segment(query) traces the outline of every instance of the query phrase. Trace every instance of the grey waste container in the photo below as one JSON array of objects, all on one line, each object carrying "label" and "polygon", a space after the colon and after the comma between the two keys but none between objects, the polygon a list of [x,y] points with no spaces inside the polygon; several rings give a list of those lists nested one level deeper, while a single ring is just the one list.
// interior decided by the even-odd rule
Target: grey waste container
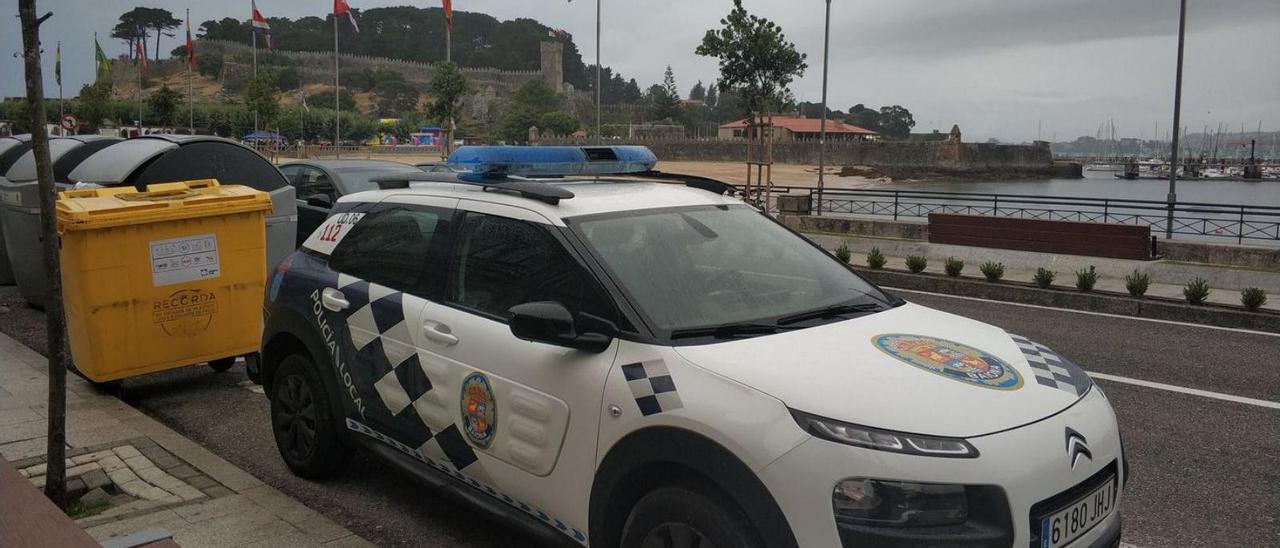
[{"label": "grey waste container", "polygon": [[148,184],[212,178],[223,184],[239,184],[269,193],[274,207],[266,222],[268,272],[273,270],[276,264],[296,248],[297,208],[294,190],[277,168],[257,151],[230,140],[212,136],[192,135],[147,135],[117,143],[89,157],[70,173],[68,181],[94,183],[106,186],[131,185],[143,191]]},{"label": "grey waste container", "polygon": [[[31,148],[30,134],[0,137],[0,180],[3,180],[3,176],[18,159]],[[0,285],[11,285],[16,282],[3,238],[0,236]]]},{"label": "grey waste container", "polygon": [[[38,186],[34,153],[29,151],[19,158],[0,181],[0,229],[3,233],[3,244],[21,295],[33,306],[43,309],[48,295],[48,285],[42,260]],[[70,186],[66,181],[67,173],[91,154],[122,140],[117,137],[86,135],[50,139],[49,143],[50,155],[57,190],[64,190]]]}]

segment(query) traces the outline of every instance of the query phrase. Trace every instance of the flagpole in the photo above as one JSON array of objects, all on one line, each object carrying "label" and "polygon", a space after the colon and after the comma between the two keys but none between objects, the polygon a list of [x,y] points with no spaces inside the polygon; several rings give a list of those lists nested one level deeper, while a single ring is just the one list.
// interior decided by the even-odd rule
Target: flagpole
[{"label": "flagpole", "polygon": [[138,83],[139,87],[138,94],[138,125],[137,123],[138,136],[142,136],[143,116],[143,65],[145,62],[145,57],[140,56],[139,61],[137,65],[138,69]]},{"label": "flagpole", "polygon": [[[192,64],[194,45],[191,41],[188,50],[187,69],[189,112],[189,134],[194,135],[194,103],[193,94],[192,71]],[[187,37],[190,42],[190,17],[189,8],[186,10],[187,26]]]},{"label": "flagpole", "polygon": [[[251,32],[252,39],[253,63],[253,77],[256,83],[257,73],[257,49],[256,42],[257,30],[254,28]],[[255,105],[253,109],[254,119],[254,133],[258,134],[258,112]]]},{"label": "flagpole", "polygon": [[58,40],[57,44],[58,60],[57,58],[58,67],[58,74],[57,81],[58,85],[59,107],[58,128],[59,126],[62,137],[67,135],[67,131],[62,125],[62,120],[65,115],[64,108],[63,89],[61,76],[60,43]]},{"label": "flagpole", "polygon": [[[446,138],[442,148],[443,158],[447,160],[452,145],[453,119],[451,113],[447,118],[445,132]],[[451,63],[451,43],[452,11],[450,6],[450,13],[446,14],[446,63]]]},{"label": "flagpole", "polygon": [[601,0],[597,0],[596,37],[596,132],[596,141],[597,145],[602,145],[601,122],[602,111],[601,106],[601,60],[600,56],[601,44]]},{"label": "flagpole", "polygon": [[340,99],[339,76],[338,24],[338,16],[335,12],[333,16],[334,34],[334,67],[335,71],[334,78],[335,83],[334,87],[335,103],[335,136],[334,143],[335,157],[340,157]]}]

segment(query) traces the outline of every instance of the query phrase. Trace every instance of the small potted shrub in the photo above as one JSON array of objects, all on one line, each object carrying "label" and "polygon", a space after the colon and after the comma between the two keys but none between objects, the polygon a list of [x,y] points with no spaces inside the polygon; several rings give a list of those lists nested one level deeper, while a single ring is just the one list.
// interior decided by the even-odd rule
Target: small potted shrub
[{"label": "small potted shrub", "polygon": [[1267,294],[1263,289],[1255,287],[1251,287],[1241,290],[1241,303],[1248,311],[1256,311],[1267,302]]},{"label": "small potted shrub", "polygon": [[927,260],[925,257],[917,255],[911,255],[906,258],[905,263],[909,271],[913,273],[921,273],[927,268]]},{"label": "small potted shrub", "polygon": [[1196,305],[1203,305],[1206,301],[1211,291],[1205,279],[1197,277],[1191,282],[1184,286],[1183,293],[1186,300],[1189,304]]},{"label": "small potted shrub", "polygon": [[1125,277],[1126,288],[1130,295],[1136,298],[1142,298],[1148,289],[1150,284],[1150,280],[1148,275],[1135,269],[1133,273]]},{"label": "small potted shrub", "polygon": [[1076,287],[1083,292],[1088,292],[1092,291],[1098,279],[1098,275],[1094,266],[1090,265],[1087,269],[1082,269],[1076,272]]},{"label": "small potted shrub", "polygon": [[847,244],[843,243],[835,250],[835,256],[843,263],[849,263],[851,256],[851,252]]},{"label": "small potted shrub", "polygon": [[958,260],[953,257],[948,257],[945,261],[944,266],[944,270],[947,275],[951,277],[959,277],[965,265],[964,261]]},{"label": "small potted shrub", "polygon": [[887,259],[877,247],[871,250],[867,255],[866,260],[869,268],[878,270],[883,268],[887,262]]},{"label": "small potted shrub", "polygon": [[1050,288],[1056,277],[1056,272],[1043,268],[1038,268],[1033,278],[1033,281],[1037,287],[1044,289]]},{"label": "small potted shrub", "polygon": [[979,268],[981,272],[985,277],[988,282],[997,282],[1004,276],[1004,267],[1002,263],[993,261],[988,261],[981,264]]}]

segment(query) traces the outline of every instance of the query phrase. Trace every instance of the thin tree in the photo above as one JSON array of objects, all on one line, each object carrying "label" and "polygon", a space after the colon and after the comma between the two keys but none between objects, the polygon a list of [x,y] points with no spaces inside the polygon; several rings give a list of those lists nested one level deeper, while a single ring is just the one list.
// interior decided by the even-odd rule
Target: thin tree
[{"label": "thin tree", "polygon": [[46,319],[48,370],[48,422],[46,460],[47,464],[45,493],[60,509],[65,507],[66,360],[64,353],[65,325],[54,204],[54,185],[49,151],[45,108],[43,96],[38,29],[39,23],[35,14],[35,0],[19,0],[19,15],[22,32],[28,111],[37,170],[45,275],[49,285],[49,298],[46,302]]},{"label": "thin tree", "polygon": [[807,67],[805,54],[798,52],[792,42],[787,41],[780,27],[767,19],[750,14],[743,8],[741,0],[735,0],[733,9],[721,22],[722,28],[708,30],[694,53],[699,55],[718,58],[721,76],[716,85],[720,92],[735,91],[745,111],[752,117],[766,114],[774,106],[784,103],[789,95],[788,85],[796,78],[802,76]]},{"label": "thin tree", "polygon": [[447,155],[454,139],[453,134],[453,122],[461,118],[461,100],[471,89],[470,83],[464,77],[456,64],[452,62],[446,62],[438,65],[431,81],[428,86],[428,92],[434,99],[427,107],[427,115],[435,119],[445,126],[446,138],[442,152]]}]

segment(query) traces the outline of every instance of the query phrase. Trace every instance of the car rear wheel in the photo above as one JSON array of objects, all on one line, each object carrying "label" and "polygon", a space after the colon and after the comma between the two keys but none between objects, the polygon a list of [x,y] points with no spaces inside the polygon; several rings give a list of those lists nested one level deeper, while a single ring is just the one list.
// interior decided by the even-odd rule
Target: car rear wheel
[{"label": "car rear wheel", "polygon": [[643,496],[634,506],[624,526],[621,544],[622,548],[728,548],[745,547],[752,548],[764,546],[746,515],[728,499],[712,489],[678,485],[659,488]]},{"label": "car rear wheel", "polygon": [[340,439],[332,409],[324,387],[309,359],[296,353],[282,360],[274,376],[270,401],[273,432],[281,456],[293,473],[304,478],[320,479],[334,475],[347,465],[354,451]]}]

